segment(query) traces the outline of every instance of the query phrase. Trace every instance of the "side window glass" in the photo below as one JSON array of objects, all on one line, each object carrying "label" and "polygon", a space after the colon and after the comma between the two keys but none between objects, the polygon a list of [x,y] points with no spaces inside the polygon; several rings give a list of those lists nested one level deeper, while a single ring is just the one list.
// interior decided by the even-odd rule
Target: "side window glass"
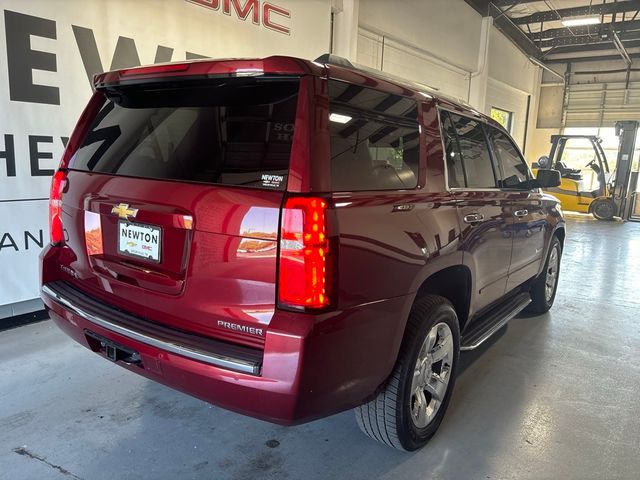
[{"label": "side window glass", "polygon": [[462,188],[466,186],[461,154],[459,148],[457,136],[449,115],[447,111],[440,111],[441,126],[447,166],[449,188]]},{"label": "side window glass", "polygon": [[488,134],[496,159],[500,166],[501,176],[499,183],[500,188],[517,189],[530,189],[530,176],[528,167],[511,140],[506,134],[493,127],[488,127]]},{"label": "side window glass", "polygon": [[451,113],[450,118],[457,134],[468,188],[496,188],[497,185],[492,162],[482,125],[478,121]]},{"label": "side window glass", "polygon": [[329,81],[330,113],[329,120],[331,135],[332,187],[334,191],[388,190],[402,189],[412,189],[417,186],[419,166],[419,128],[416,102],[408,98],[334,80]]}]

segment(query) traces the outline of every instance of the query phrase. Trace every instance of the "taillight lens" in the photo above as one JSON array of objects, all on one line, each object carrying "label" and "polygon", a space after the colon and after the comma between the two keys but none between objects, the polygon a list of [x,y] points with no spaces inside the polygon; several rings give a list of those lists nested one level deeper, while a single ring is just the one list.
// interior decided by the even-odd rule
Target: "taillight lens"
[{"label": "taillight lens", "polygon": [[49,216],[50,238],[51,244],[56,245],[61,245],[64,241],[64,236],[62,220],[62,193],[66,183],[67,177],[65,170],[57,170],[52,179],[49,204]]},{"label": "taillight lens", "polygon": [[282,215],[279,266],[279,283],[278,288],[280,305],[297,308],[308,308],[315,309],[327,307],[330,303],[328,292],[328,260],[331,254],[326,230],[327,222],[327,200],[315,197],[291,197],[286,200]]}]

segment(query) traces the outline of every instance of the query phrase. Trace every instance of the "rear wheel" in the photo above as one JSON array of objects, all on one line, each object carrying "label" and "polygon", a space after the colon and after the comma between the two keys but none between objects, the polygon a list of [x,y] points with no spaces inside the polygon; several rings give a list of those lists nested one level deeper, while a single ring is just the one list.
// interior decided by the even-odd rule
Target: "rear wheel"
[{"label": "rear wheel", "polygon": [[562,249],[561,244],[558,238],[555,235],[552,239],[545,263],[545,267],[543,271],[533,283],[530,290],[532,301],[525,310],[530,313],[541,314],[547,312],[553,304],[557,290]]},{"label": "rear wheel", "polygon": [[411,311],[398,359],[393,372],[383,390],[374,398],[355,410],[356,420],[362,431],[370,437],[397,449],[411,451],[424,446],[435,433],[443,418],[453,390],[459,354],[459,329],[457,315],[451,303],[443,297],[428,295],[417,300]]}]

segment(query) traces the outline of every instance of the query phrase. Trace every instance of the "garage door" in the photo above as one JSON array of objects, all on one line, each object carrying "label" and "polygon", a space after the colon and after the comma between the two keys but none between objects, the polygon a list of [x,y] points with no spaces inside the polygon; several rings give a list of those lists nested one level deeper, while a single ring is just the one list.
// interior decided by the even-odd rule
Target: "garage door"
[{"label": "garage door", "polygon": [[570,85],[568,90],[567,107],[565,111],[565,127],[611,127],[617,120],[640,120],[640,82],[632,82],[626,90],[624,83],[601,83],[574,85]]}]

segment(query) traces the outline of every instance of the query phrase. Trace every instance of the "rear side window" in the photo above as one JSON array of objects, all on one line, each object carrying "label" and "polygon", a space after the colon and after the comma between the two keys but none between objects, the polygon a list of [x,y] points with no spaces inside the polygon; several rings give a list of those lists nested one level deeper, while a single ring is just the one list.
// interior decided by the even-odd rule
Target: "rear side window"
[{"label": "rear side window", "polygon": [[[446,147],[446,138],[452,136],[455,131],[456,142],[450,142],[448,157],[452,155],[455,161],[459,157],[462,161],[463,176],[466,188],[496,188],[497,184],[492,161],[482,123],[470,118],[451,113],[441,112],[450,124],[442,124]],[[458,164],[454,164],[453,172],[454,176],[453,181],[459,185],[461,181]],[[448,176],[451,180],[451,171]],[[449,158],[446,164],[450,164]]]},{"label": "rear side window", "polygon": [[340,191],[413,189],[417,186],[419,165],[419,132],[416,101],[396,95],[338,81],[330,80],[329,84],[332,173],[332,190]]},{"label": "rear side window", "polygon": [[506,134],[494,127],[487,127],[487,131],[493,151],[501,171],[500,188],[513,189],[530,189],[530,176],[528,167],[510,138]]},{"label": "rear side window", "polygon": [[138,177],[254,187],[283,190],[286,186],[294,128],[299,80],[266,78],[228,78],[180,87],[126,87],[108,91],[105,96],[105,102],[72,162],[71,168],[102,173]]}]

